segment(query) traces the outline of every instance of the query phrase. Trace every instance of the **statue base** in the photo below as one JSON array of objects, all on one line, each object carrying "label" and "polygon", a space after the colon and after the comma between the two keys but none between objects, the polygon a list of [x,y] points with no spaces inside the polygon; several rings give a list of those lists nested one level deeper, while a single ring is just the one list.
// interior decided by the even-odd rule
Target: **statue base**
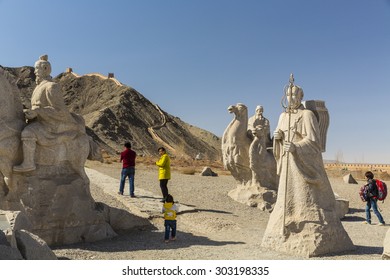
[{"label": "statue base", "polygon": [[18,210],[24,212],[31,222],[32,226],[31,232],[37,235],[41,238],[49,245],[62,245],[83,242],[92,242],[116,236],[116,234],[111,227],[105,220],[103,212],[99,211],[95,208],[95,202],[90,194],[88,182],[72,170],[66,162],[58,166],[42,166],[38,165],[35,171],[23,173],[14,173],[13,180],[14,180],[13,187],[6,197],[7,200],[4,206],[10,210]]},{"label": "statue base", "polygon": [[227,194],[234,200],[252,207],[256,207],[262,210],[262,211],[266,211],[271,212],[276,201],[277,196],[277,192],[273,190],[268,189],[261,186],[257,183],[253,183],[250,181],[245,184],[241,184],[236,187],[237,188],[232,190]]}]

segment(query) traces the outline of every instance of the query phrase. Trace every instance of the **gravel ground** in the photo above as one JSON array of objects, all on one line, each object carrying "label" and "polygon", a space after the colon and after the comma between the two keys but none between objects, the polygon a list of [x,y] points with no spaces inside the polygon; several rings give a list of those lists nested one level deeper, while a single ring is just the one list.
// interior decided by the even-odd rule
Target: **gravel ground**
[{"label": "gravel ground", "polygon": [[[226,194],[235,187],[235,181],[231,175],[221,175],[217,177],[204,177],[197,175],[186,175],[174,170],[168,186],[170,191],[179,205],[183,204],[189,207],[178,216],[178,228],[177,241],[165,244],[163,240],[163,220],[161,215],[156,213],[147,221],[149,225],[118,236],[112,239],[98,242],[77,244],[55,248],[54,252],[61,259],[72,259],[87,260],[91,259],[114,260],[148,260],[180,259],[185,260],[246,260],[264,260],[268,259],[281,260],[300,259],[298,257],[265,250],[260,247],[263,234],[270,214],[234,201]],[[342,178],[330,178],[334,191],[342,197],[350,201],[350,211],[342,221],[343,225],[356,247],[355,251],[312,259],[331,260],[380,260],[383,249],[383,241],[389,226],[381,227],[375,225],[378,221],[373,214],[373,225],[364,225],[364,203],[359,200],[358,191],[363,181],[356,185],[343,183]],[[151,192],[157,199],[161,194],[157,178],[157,171],[155,167],[139,165],[136,170],[136,193],[140,189]],[[116,208],[128,209],[130,204],[136,205],[134,199],[139,200],[151,199],[141,194],[136,198],[131,198],[127,195],[120,198],[116,195],[108,195],[100,186],[91,184],[91,192],[96,201],[105,203]],[[121,167],[119,163],[105,164],[94,162],[88,162],[87,166],[107,176],[119,179]],[[390,222],[390,202],[379,205],[385,220]],[[156,209],[162,204],[155,198]],[[128,194],[128,184],[125,190]]]}]

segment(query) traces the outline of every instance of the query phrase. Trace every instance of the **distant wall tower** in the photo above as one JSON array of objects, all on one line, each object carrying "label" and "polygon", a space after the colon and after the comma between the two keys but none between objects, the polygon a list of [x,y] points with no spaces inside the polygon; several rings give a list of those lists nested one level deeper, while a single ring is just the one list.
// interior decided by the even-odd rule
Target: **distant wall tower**
[{"label": "distant wall tower", "polygon": [[65,73],[72,73],[73,71],[73,69],[69,67],[68,69],[67,67]]},{"label": "distant wall tower", "polygon": [[114,78],[114,73],[108,73],[108,78]]}]

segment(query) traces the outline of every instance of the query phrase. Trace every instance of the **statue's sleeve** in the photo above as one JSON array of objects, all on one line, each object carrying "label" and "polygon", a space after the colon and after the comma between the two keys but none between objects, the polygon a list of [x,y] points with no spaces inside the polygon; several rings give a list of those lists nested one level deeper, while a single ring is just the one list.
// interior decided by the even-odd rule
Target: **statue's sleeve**
[{"label": "statue's sleeve", "polygon": [[298,169],[300,174],[304,177],[306,181],[311,182],[311,184],[316,185],[315,183],[322,179],[321,175],[325,173],[323,165],[322,157],[320,140],[319,135],[319,129],[317,121],[314,114],[309,110],[305,110],[303,117],[301,121],[301,126],[300,128],[302,136],[302,140],[295,142],[296,150],[293,157],[295,164]]},{"label": "statue's sleeve", "polygon": [[[282,158],[283,146],[283,139],[280,139],[278,140],[274,138],[273,148],[273,152],[277,165],[277,174],[280,175],[281,169]],[[280,129],[281,129],[285,114],[286,113],[282,113],[279,118],[278,124],[275,130],[276,131]]]}]

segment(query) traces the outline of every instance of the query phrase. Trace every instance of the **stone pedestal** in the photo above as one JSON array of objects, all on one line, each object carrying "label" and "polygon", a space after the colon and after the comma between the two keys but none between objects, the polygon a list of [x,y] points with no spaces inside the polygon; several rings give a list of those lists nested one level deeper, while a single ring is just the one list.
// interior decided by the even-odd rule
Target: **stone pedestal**
[{"label": "stone pedestal", "polygon": [[252,207],[256,207],[264,211],[271,212],[276,201],[277,196],[277,192],[260,186],[259,184],[248,182],[247,184],[239,185],[233,190],[229,191],[228,195],[234,200]]},{"label": "stone pedestal", "polygon": [[90,194],[89,185],[65,163],[58,166],[38,166],[36,171],[19,174],[15,174],[14,179],[14,189],[8,194],[8,207],[12,210],[19,210],[24,212],[31,222],[32,226],[31,232],[37,235],[44,240],[49,245],[59,245],[70,244],[80,242],[91,242],[113,237],[116,234],[105,220],[103,213],[95,209],[95,202]]}]

